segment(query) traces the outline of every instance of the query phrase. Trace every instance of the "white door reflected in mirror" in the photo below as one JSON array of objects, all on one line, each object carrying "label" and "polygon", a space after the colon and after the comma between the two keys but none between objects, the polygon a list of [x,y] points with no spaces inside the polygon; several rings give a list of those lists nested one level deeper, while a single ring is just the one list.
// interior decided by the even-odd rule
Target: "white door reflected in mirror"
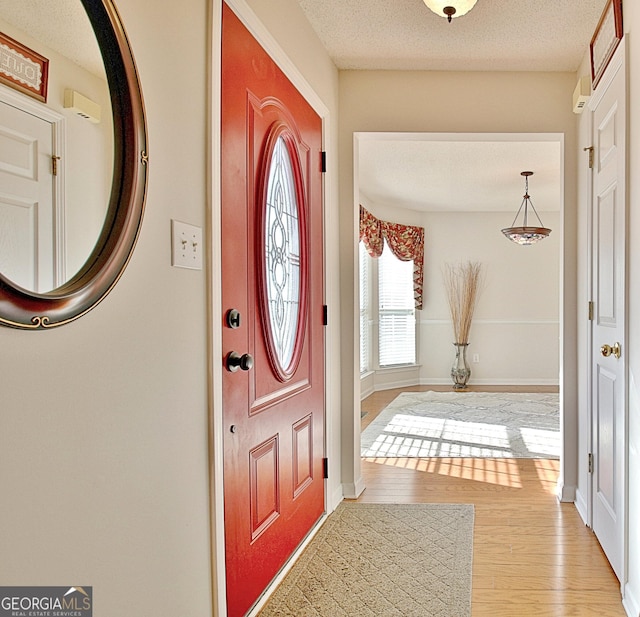
[{"label": "white door reflected in mirror", "polygon": [[0,214],[0,271],[9,279],[24,288],[37,291],[51,289],[56,286],[56,248],[54,240],[54,181],[52,160],[53,144],[51,123],[0,101]]},{"label": "white door reflected in mirror", "polygon": [[[45,104],[0,83],[0,273],[13,283],[29,291],[44,293],[54,290],[70,280],[81,270],[99,238],[109,204],[113,172],[113,125],[109,89],[100,52],[90,23],[80,0],[2,0],[0,7],[0,31],[43,56],[49,60],[48,96]],[[92,102],[100,112],[98,123],[65,104],[65,92],[70,90]]]}]

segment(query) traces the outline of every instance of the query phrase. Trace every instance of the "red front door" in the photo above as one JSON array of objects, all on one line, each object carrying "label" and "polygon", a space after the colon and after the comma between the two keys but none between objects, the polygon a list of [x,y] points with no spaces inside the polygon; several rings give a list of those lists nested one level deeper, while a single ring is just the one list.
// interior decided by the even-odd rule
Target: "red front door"
[{"label": "red front door", "polygon": [[228,615],[244,616],[324,512],[324,481],[323,477],[324,425],[323,242],[322,227],[321,120],[228,7],[223,5],[222,52],[222,230],[223,373],[225,537]]}]

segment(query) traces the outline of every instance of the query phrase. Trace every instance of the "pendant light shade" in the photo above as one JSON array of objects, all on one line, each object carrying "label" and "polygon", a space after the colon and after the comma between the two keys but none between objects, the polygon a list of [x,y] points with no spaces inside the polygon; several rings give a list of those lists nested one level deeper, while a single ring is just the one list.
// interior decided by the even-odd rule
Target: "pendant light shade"
[{"label": "pendant light shade", "polygon": [[[530,199],[528,192],[528,178],[534,174],[530,171],[524,171],[520,174],[525,177],[525,195],[511,227],[502,229],[502,233],[509,239],[515,243],[522,245],[528,245],[536,243],[544,239],[551,233],[551,229],[544,227],[542,222]],[[529,209],[530,207],[537,219],[539,226],[532,226],[528,225],[528,219]],[[516,221],[524,208],[522,225],[517,226]]]},{"label": "pendant light shade", "polygon": [[470,11],[475,5],[477,0],[423,0],[427,7],[436,14],[447,18],[450,23],[452,18],[464,15]]}]

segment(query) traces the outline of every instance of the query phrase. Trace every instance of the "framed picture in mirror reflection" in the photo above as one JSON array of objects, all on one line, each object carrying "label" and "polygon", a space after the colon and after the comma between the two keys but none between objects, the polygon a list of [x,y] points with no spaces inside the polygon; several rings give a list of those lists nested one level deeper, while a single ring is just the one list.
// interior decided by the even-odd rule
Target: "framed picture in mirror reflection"
[{"label": "framed picture in mirror reflection", "polygon": [[49,60],[41,55],[8,36],[0,32],[0,82],[31,96],[42,102],[46,102],[47,96],[48,70]]}]

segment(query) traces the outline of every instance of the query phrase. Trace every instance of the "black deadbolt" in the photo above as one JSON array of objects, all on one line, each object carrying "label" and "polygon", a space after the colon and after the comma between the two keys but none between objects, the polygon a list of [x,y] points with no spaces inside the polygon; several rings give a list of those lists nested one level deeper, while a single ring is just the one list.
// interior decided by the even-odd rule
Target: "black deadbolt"
[{"label": "black deadbolt", "polygon": [[230,328],[235,329],[239,328],[241,323],[241,315],[239,311],[235,309],[230,309],[227,313],[226,318],[227,324]]}]

